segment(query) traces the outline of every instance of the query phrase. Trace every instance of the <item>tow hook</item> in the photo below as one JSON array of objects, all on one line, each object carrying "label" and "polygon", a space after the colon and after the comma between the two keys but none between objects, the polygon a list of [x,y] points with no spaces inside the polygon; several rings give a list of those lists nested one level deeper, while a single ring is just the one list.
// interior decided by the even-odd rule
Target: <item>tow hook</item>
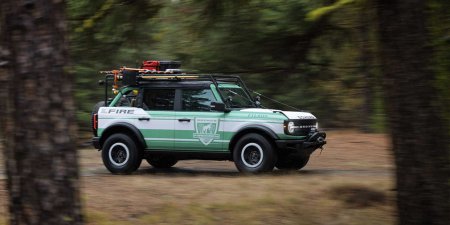
[{"label": "tow hook", "polygon": [[319,148],[323,149],[323,145],[327,144],[326,143],[325,139],[326,137],[326,133],[324,132],[314,132],[314,133],[310,135],[306,142],[303,143],[303,148],[309,148],[313,147],[315,149]]},{"label": "tow hook", "polygon": [[[320,143],[324,142],[324,138],[322,137],[320,137],[316,140]],[[320,152],[319,154],[320,156],[323,150],[323,145],[319,145],[321,146],[318,148],[320,148]]]}]

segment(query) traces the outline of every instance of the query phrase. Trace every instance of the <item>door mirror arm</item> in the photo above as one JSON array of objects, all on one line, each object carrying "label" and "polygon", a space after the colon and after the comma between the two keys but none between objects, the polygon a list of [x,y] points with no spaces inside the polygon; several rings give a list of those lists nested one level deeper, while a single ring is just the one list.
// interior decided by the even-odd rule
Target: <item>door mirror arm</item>
[{"label": "door mirror arm", "polygon": [[226,112],[226,113],[232,111],[229,108],[228,109],[224,103],[216,102],[211,102],[211,110],[215,111]]},{"label": "door mirror arm", "polygon": [[260,95],[256,95],[258,96],[255,96],[255,103],[258,108],[261,108],[261,99]]}]

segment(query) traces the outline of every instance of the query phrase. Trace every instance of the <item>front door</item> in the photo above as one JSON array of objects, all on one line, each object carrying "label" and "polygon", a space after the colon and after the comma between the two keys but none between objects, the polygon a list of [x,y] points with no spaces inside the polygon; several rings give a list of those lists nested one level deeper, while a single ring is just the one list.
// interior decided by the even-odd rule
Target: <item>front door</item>
[{"label": "front door", "polygon": [[217,101],[216,100],[210,88],[190,88],[190,89],[181,89],[181,104],[180,109],[176,111],[175,130],[175,141],[174,146],[176,151],[224,151],[223,130],[223,125],[220,119],[224,117],[224,112],[219,112],[211,111],[211,102]]}]

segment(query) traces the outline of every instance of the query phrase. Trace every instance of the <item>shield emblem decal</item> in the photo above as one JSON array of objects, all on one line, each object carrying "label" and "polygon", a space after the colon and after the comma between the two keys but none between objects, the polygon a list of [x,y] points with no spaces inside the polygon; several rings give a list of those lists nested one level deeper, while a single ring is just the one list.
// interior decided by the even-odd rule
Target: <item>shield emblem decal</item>
[{"label": "shield emblem decal", "polygon": [[192,134],[194,138],[198,138],[204,145],[209,145],[213,140],[221,138],[220,137],[220,135],[216,133],[218,132],[219,123],[218,119],[211,119],[195,118],[195,129],[196,133]]}]

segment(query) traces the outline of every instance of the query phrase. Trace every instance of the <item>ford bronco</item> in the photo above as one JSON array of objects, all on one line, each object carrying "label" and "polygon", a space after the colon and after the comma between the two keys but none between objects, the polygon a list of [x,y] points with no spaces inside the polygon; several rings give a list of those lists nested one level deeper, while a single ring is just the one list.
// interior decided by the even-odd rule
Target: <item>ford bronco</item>
[{"label": "ford bronco", "polygon": [[[105,166],[111,173],[131,173],[138,169],[143,158],[155,168],[168,168],[174,166],[179,160],[194,159],[221,160],[230,160],[234,162],[238,170],[245,173],[255,173],[271,171],[274,167],[285,170],[298,170],[306,165],[312,153],[325,144],[326,134],[318,130],[317,118],[309,112],[276,110],[263,108],[259,102],[259,98],[254,98],[239,76],[200,74],[187,74],[180,71],[176,62],[150,61],[154,67],[134,69],[125,67],[115,71],[103,71],[107,74],[102,82],[105,87],[105,100],[95,106],[92,114],[93,146],[102,151],[102,159]],[[114,98],[108,99],[108,83],[113,83]]]}]

